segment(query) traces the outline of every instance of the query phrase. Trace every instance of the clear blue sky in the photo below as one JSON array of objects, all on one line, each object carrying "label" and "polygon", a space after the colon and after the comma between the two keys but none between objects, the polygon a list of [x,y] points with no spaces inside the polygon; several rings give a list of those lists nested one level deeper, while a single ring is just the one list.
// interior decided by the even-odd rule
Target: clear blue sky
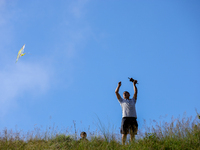
[{"label": "clear blue sky", "polygon": [[[133,94],[132,84],[128,80],[128,76],[138,80],[138,100],[136,106],[139,128],[143,127],[144,121],[157,120],[166,115],[165,120],[170,121],[172,116],[176,117],[183,116],[184,112],[189,116],[196,117],[195,107],[200,113],[200,17],[200,0],[187,1],[183,0],[176,0],[164,1],[156,0],[152,1],[146,0],[141,1],[131,0],[124,1],[120,0],[116,1],[112,0],[107,1],[97,0],[36,0],[32,1],[22,0],[0,0],[0,95],[0,129],[15,129],[32,130],[36,126],[44,129],[54,124],[60,129],[73,127],[73,119],[78,130],[97,130],[98,117],[104,125],[114,127],[119,134],[122,114],[120,106],[114,92],[120,80],[122,84],[120,95],[126,90]],[[15,63],[18,51],[26,43],[25,51],[29,54],[22,57]]]}]

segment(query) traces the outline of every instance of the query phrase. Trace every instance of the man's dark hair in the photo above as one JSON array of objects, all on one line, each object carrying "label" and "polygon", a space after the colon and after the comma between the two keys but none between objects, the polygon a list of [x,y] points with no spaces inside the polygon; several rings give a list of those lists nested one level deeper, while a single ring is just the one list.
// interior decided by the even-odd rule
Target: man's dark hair
[{"label": "man's dark hair", "polygon": [[85,137],[87,135],[86,132],[81,132],[80,136],[82,137],[83,135]]}]

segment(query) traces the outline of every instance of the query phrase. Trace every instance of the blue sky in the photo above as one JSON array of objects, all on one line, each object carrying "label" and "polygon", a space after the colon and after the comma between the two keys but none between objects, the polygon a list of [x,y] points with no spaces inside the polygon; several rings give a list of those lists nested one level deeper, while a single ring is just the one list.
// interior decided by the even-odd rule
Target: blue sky
[{"label": "blue sky", "polygon": [[[140,130],[144,124],[145,119],[150,126],[150,120],[157,120],[164,119],[169,122],[172,116],[176,117],[183,116],[184,112],[189,116],[196,117],[195,107],[200,113],[200,77],[200,29],[199,8],[200,4],[199,0],[189,1],[182,0],[170,1],[149,1],[145,0],[141,1],[131,0],[124,1],[76,0],[71,1],[37,0],[32,1],[20,0],[0,0],[0,77],[1,81],[0,88],[0,130],[17,128],[25,131],[32,130],[35,126],[43,128],[54,125],[61,129],[66,128],[73,131],[73,121],[76,121],[76,128],[81,131],[90,129],[92,131],[98,128],[98,117],[106,127],[114,127],[119,134],[122,114],[121,109],[114,92],[120,80],[122,84],[120,95],[126,90],[133,96],[133,86],[128,80],[128,76],[138,80],[138,100],[136,106]],[[22,45],[26,44],[25,50],[28,54],[22,57],[15,63],[17,54]]]}]

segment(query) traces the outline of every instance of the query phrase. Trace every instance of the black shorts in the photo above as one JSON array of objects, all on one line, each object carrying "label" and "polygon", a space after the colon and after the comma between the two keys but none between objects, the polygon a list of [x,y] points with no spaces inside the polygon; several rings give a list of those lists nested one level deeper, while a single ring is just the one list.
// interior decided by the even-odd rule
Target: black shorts
[{"label": "black shorts", "polygon": [[132,132],[132,133],[137,134],[138,125],[137,121],[135,117],[123,117],[122,119],[120,133],[123,134],[128,134]]}]

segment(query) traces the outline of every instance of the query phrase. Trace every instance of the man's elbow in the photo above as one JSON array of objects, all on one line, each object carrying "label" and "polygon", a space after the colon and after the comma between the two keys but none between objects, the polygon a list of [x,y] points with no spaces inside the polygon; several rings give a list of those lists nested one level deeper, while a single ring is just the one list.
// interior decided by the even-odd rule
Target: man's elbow
[{"label": "man's elbow", "polygon": [[137,94],[135,94],[134,97],[135,100],[137,100]]}]

